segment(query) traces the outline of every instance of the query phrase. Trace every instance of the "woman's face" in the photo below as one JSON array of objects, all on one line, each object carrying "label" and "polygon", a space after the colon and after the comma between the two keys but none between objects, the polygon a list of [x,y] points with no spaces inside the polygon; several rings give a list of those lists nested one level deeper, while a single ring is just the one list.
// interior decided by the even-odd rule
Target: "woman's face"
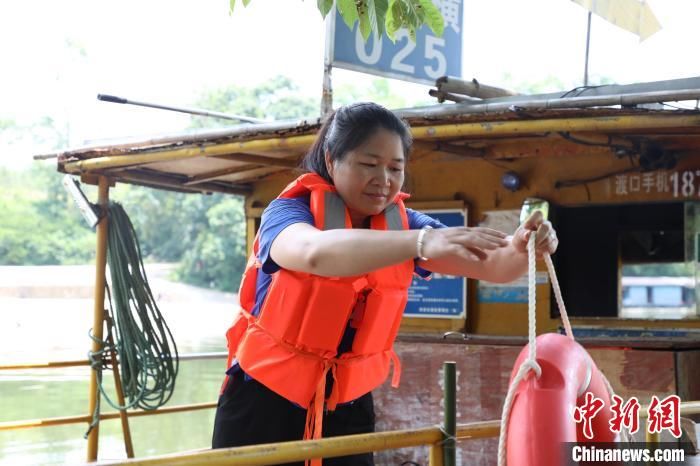
[{"label": "woman's face", "polygon": [[326,153],[326,165],[338,193],[344,201],[349,210],[353,226],[360,227],[368,216],[379,214],[393,201],[403,184],[405,163],[402,143],[399,135],[383,128],[379,128],[362,145],[351,151],[340,161],[330,161],[330,154]]}]

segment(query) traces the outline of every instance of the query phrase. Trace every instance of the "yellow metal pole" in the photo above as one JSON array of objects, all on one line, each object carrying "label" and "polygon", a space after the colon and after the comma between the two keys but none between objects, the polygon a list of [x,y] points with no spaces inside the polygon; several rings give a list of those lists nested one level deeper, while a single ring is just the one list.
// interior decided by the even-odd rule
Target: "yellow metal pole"
[{"label": "yellow metal pole", "polygon": [[185,466],[196,465],[219,466],[255,466],[281,464],[319,457],[334,457],[369,452],[431,444],[441,440],[441,433],[437,426],[409,431],[396,431],[335,437],[318,440],[297,441],[204,451],[114,462],[103,462],[99,464],[153,466]]},{"label": "yellow metal pole", "polygon": [[[108,232],[108,218],[106,214],[109,200],[109,179],[100,175],[98,185],[98,202],[104,214],[97,226],[96,266],[94,296],[93,323],[93,336],[98,340],[102,340],[103,336],[105,293],[107,244]],[[92,370],[90,376],[88,416],[92,416],[99,401],[99,393],[96,370]],[[88,436],[87,462],[96,461],[98,452],[99,422],[90,431]],[[96,341],[92,341],[92,352],[100,351],[100,344]]]},{"label": "yellow metal pole", "polygon": [[[443,138],[509,136],[550,132],[589,132],[675,128],[700,128],[700,116],[694,115],[627,115],[621,116],[567,118],[521,121],[491,121],[411,127],[413,137],[417,140],[427,140]],[[303,150],[310,147],[317,135],[301,135],[221,144],[201,145],[150,152],[146,154],[120,155],[112,155],[65,163],[63,168],[69,173],[81,173],[101,169],[141,165],[156,162],[241,153],[252,153],[283,149],[296,149]],[[236,159],[231,155],[231,161]]]},{"label": "yellow metal pole", "polygon": [[429,466],[443,466],[443,456],[444,458],[443,443],[439,442],[430,446],[429,451]]},{"label": "yellow metal pole", "polygon": [[[218,466],[256,466],[302,461],[308,458],[345,456],[360,453],[426,445],[437,446],[442,440],[442,433],[438,426],[417,429],[335,437],[309,441],[298,441],[259,445],[166,455],[155,457],[112,462],[101,462],[100,465],[159,466],[191,466],[195,465]],[[486,421],[459,425],[457,427],[457,438],[486,438],[498,435],[500,421]],[[440,452],[440,447],[432,449]]]},{"label": "yellow metal pole", "polygon": [[[35,419],[4,422],[0,422],[0,431],[17,430],[22,429],[53,426],[89,422],[92,420],[92,415],[84,415],[82,416],[71,416],[42,419]],[[208,402],[174,406],[155,410],[140,410],[128,411],[128,417],[136,417],[166,414],[216,408],[217,402]],[[119,418],[120,414],[116,412],[100,414],[99,420],[110,420]]]},{"label": "yellow metal pole", "polygon": [[41,363],[27,364],[20,364],[6,365],[0,366],[0,371],[5,370],[15,370],[38,369],[45,369],[69,367],[86,366],[90,364],[88,360],[75,360],[71,361],[50,361]]},{"label": "yellow metal pole", "polygon": [[[651,433],[647,427],[645,438],[648,449],[652,451],[652,456],[657,449],[658,451],[660,439],[660,433],[657,432]],[[658,464],[657,462],[652,460],[645,463],[649,466],[652,466]]]},{"label": "yellow metal pole", "polygon": [[[61,368],[66,367],[88,366],[91,363],[87,360],[73,360],[71,361],[50,361],[38,363],[24,364],[0,365],[0,371],[7,370],[45,369]],[[179,360],[182,361],[212,359],[224,359],[228,357],[228,352],[209,352],[207,353],[192,353],[179,355]]]},{"label": "yellow metal pole", "polygon": [[657,432],[652,433],[647,430],[646,435],[646,441],[648,444],[652,444],[657,445],[660,441],[660,434]]}]

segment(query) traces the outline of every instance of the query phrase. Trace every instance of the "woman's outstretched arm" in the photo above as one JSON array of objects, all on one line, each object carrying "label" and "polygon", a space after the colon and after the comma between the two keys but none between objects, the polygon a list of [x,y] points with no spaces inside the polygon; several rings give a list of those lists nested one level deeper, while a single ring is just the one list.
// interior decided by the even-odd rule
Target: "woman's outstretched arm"
[{"label": "woman's outstretched arm", "polygon": [[[417,241],[421,230],[393,231],[382,231],[362,229],[341,229],[322,231],[306,223],[295,223],[282,230],[272,243],[270,253],[273,260],[282,268],[325,276],[350,276],[362,274],[417,257]],[[485,252],[508,246],[503,233],[483,228],[442,228],[429,231],[425,238],[433,236],[431,252],[437,258],[458,254],[477,262],[487,257]]]},{"label": "woman's outstretched arm", "polygon": [[[431,258],[418,264],[423,268],[430,271],[452,275],[459,275],[499,283],[504,283],[512,281],[523,275],[527,269],[527,244],[531,234],[536,233],[536,252],[539,258],[546,252],[551,254],[555,252],[558,244],[557,236],[550,222],[544,221],[540,212],[536,212],[525,221],[516,231],[512,238],[508,238],[507,246],[484,252],[477,260],[457,251],[450,255],[438,257],[434,256],[432,248],[435,243],[443,241],[439,234],[431,237],[433,230],[426,236],[426,256]],[[438,233],[443,230],[434,230]]]}]

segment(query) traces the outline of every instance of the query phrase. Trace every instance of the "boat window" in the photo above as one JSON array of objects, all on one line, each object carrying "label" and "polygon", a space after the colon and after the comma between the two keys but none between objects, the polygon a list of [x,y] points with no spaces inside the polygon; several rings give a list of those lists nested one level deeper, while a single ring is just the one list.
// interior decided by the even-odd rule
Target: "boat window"
[{"label": "boat window", "polygon": [[[700,231],[700,219],[694,203],[677,203],[571,207],[554,207],[552,214],[552,220],[562,239],[559,251],[554,257],[569,314],[576,317],[610,317],[644,319],[686,319],[699,317],[696,298],[697,238]],[[552,316],[559,315],[555,305],[552,305]]]}]

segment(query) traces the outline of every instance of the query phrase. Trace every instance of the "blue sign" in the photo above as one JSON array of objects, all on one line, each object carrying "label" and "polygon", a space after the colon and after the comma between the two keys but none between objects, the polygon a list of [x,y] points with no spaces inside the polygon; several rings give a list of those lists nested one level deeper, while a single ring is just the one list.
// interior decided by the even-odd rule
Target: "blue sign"
[{"label": "blue sign", "polygon": [[373,32],[366,44],[359,30],[359,22],[355,23],[354,28],[350,30],[336,9],[333,30],[333,42],[331,60],[333,66],[376,75],[421,83],[433,84],[437,78],[444,76],[461,77],[462,35],[463,0],[434,0],[443,15],[445,26],[442,37],[436,37],[428,27],[424,25],[416,32],[416,42],[411,41],[406,30],[396,31],[394,44],[384,34],[379,40]]},{"label": "blue sign", "polygon": [[[425,280],[419,277],[414,277],[413,281],[408,293],[408,300],[405,310],[404,315],[408,317],[453,318],[464,318],[466,311],[466,278],[433,273],[430,280]],[[438,211],[425,211],[425,213],[438,220],[447,226],[466,226],[466,212],[462,210],[442,210]]]}]

